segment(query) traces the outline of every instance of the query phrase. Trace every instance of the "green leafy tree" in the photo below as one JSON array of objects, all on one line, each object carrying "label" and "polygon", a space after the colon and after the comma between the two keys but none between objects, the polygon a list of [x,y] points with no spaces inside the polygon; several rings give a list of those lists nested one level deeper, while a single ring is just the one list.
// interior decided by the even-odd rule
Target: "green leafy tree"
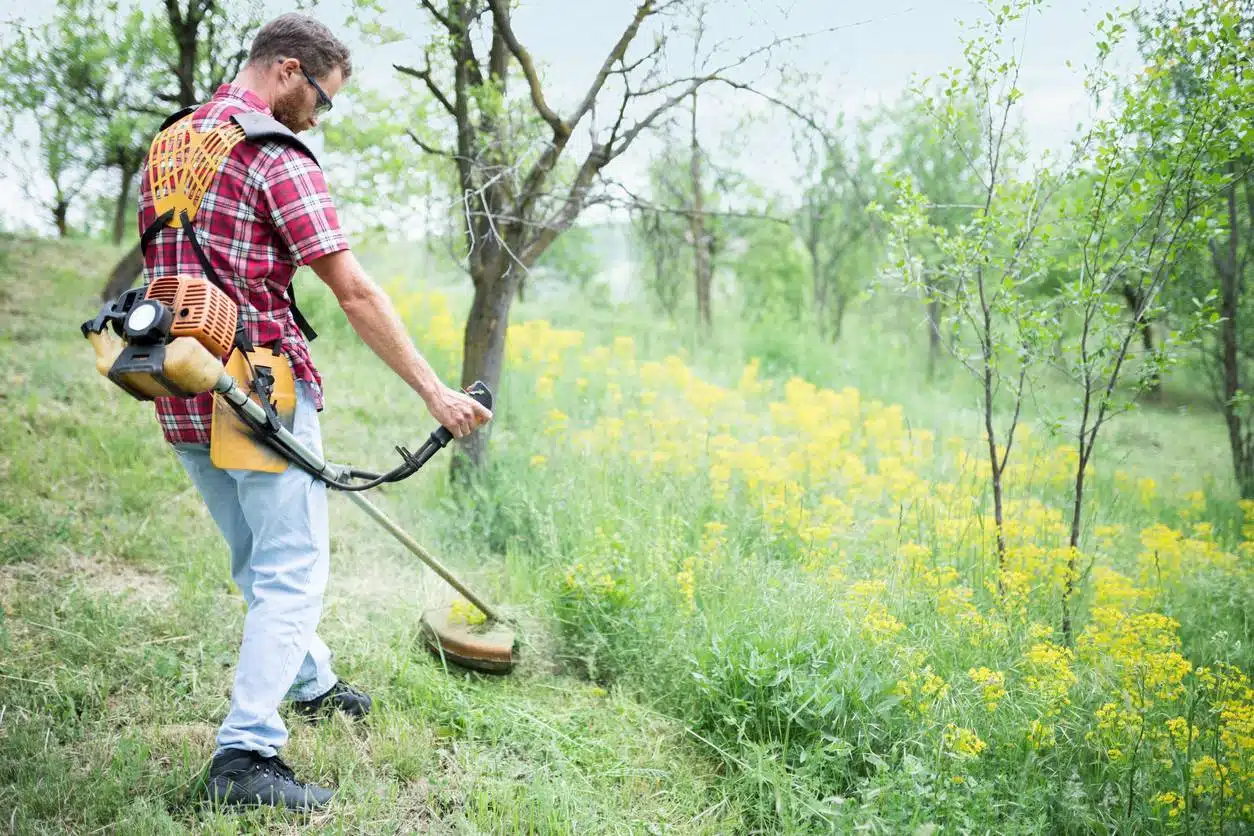
[{"label": "green leafy tree", "polygon": [[824,132],[818,149],[811,145],[812,164],[807,168],[815,174],[804,192],[795,223],[808,257],[813,311],[820,332],[833,342],[840,338],[845,315],[850,303],[869,283],[876,268],[882,243],[871,205],[884,200],[882,182],[870,142],[871,124],[863,121],[848,140],[841,141],[841,124],[830,132]]},{"label": "green leafy tree", "polygon": [[[100,125],[111,142],[105,159],[116,169],[121,181],[115,217],[114,240],[121,240],[133,223],[130,193],[149,145],[161,121],[172,112],[206,101],[217,87],[234,77],[246,59],[251,35],[261,24],[257,5],[225,3],[221,0],[165,0],[161,11],[141,15],[139,5],[128,14],[125,27],[115,28],[108,34],[115,51],[102,54],[96,65],[120,85],[115,96],[104,100],[110,103],[107,120]],[[142,255],[136,243],[113,268],[101,294],[109,299],[132,285],[142,272]]]},{"label": "green leafy tree", "polygon": [[[1103,62],[1126,32],[1126,17],[1111,14],[1099,26],[1099,62],[1088,78],[1090,91],[1111,98],[1113,112],[1076,140],[1069,157],[1053,170],[1044,165],[1017,179],[1008,161],[1017,157],[1010,116],[1022,98],[1017,86],[1019,64],[1006,32],[1034,12],[1031,1],[990,8],[985,20],[964,43],[965,67],[944,77],[943,98],[979,102],[982,165],[973,170],[986,191],[972,218],[951,231],[931,220],[928,201],[909,180],[902,180],[901,212],[895,217],[895,237],[905,256],[908,280],[921,283],[911,242],[931,239],[941,256],[950,305],[960,329],[955,354],[982,385],[984,429],[994,510],[999,578],[1005,563],[1004,475],[1024,401],[1025,385],[1048,363],[1074,381],[1078,413],[1052,419],[1055,426],[1075,434],[1077,453],[1065,587],[1061,603],[1061,629],[1068,641],[1072,638],[1071,602],[1082,573],[1078,563],[1085,481],[1101,427],[1129,407],[1207,321],[1203,312],[1180,324],[1177,335],[1156,351],[1129,381],[1131,346],[1148,318],[1160,312],[1163,288],[1207,228],[1205,205],[1227,184],[1206,163],[1206,151],[1229,115],[1219,97],[1194,107],[1187,123],[1175,121],[1159,86],[1139,80],[1119,86]],[[1130,286],[1141,303],[1130,318],[1115,294]],[[963,118],[954,105],[932,108],[944,126]],[[1059,250],[1077,252],[1078,258],[1058,262]]]},{"label": "green leafy tree", "polygon": [[[1195,4],[1169,4],[1133,17],[1147,65],[1142,84],[1155,95],[1153,116],[1172,137],[1167,153],[1177,157],[1198,154],[1200,165],[1219,179],[1202,192],[1211,198],[1212,227],[1206,239],[1181,266],[1168,290],[1167,303],[1176,318],[1192,316],[1198,300],[1217,297],[1220,322],[1202,341],[1204,364],[1226,425],[1237,486],[1243,498],[1254,498],[1254,408],[1250,380],[1254,373],[1254,300],[1248,290],[1254,265],[1254,135],[1254,45],[1254,5],[1246,0],[1212,0]],[[1211,131],[1199,139],[1201,127]]]},{"label": "green leafy tree", "polygon": [[18,118],[28,117],[38,132],[39,173],[51,184],[52,201],[43,201],[36,196],[40,190],[30,171],[20,172],[28,197],[44,206],[60,237],[68,235],[70,209],[98,170],[104,166],[106,144],[97,124],[95,110],[83,106],[103,94],[100,75],[91,62],[103,40],[96,5],[91,3],[66,2],[49,22],[37,27],[19,26],[12,42],[6,45],[1,58],[7,70],[0,84],[0,103],[7,134],[11,137]]}]

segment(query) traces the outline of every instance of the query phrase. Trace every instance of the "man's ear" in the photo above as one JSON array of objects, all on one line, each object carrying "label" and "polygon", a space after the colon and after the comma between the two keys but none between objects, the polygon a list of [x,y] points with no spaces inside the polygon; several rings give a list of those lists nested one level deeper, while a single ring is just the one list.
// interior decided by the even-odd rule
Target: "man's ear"
[{"label": "man's ear", "polygon": [[279,68],[279,73],[280,79],[287,78],[300,72],[300,63],[298,59],[294,58],[282,58],[278,60]]}]

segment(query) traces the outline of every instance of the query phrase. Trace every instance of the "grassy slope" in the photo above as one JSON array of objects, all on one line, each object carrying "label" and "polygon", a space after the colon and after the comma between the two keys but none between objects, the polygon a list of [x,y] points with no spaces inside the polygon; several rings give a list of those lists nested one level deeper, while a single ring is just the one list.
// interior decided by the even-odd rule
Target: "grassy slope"
[{"label": "grassy slope", "polygon": [[[444,591],[346,501],[332,502],[333,572],[321,629],[344,676],[374,693],[380,708],[363,728],[335,722],[315,728],[293,719],[286,754],[301,775],[341,787],[335,810],[306,824],[264,813],[221,817],[196,803],[196,782],[212,749],[213,727],[228,705],[231,669],[243,619],[242,600],[229,583],[224,545],[181,469],[161,441],[149,407],[132,401],[97,376],[76,326],[94,310],[99,273],[115,254],[109,249],[4,240],[0,282],[0,606],[0,825],[19,832],[236,832],[312,828],[377,833],[431,828],[431,832],[736,832],[736,807],[722,796],[715,768],[678,725],[625,697],[557,674],[546,662],[544,626],[533,618],[526,663],[508,680],[447,674],[421,650],[415,635],[421,606]],[[370,465],[388,459],[391,444],[425,437],[429,419],[371,356],[332,328],[318,347],[335,398],[324,418],[324,436],[334,457]],[[434,467],[379,500],[432,549],[475,573],[491,594],[504,592],[498,567],[442,533],[459,522]]]},{"label": "grassy slope", "polygon": [[[195,779],[211,747],[213,725],[225,709],[242,609],[227,580],[223,546],[180,469],[162,444],[147,410],[97,378],[75,326],[94,309],[95,276],[114,253],[86,246],[20,244],[0,264],[0,366],[6,379],[0,444],[0,804],[21,832],[89,831],[114,825],[122,832],[243,829],[265,817],[218,818],[194,804]],[[322,628],[346,677],[379,695],[383,706],[366,728],[292,726],[291,758],[301,774],[339,784],[344,801],[317,825],[374,832],[428,827],[462,832],[648,832],[740,832],[744,803],[680,724],[652,712],[619,690],[608,692],[562,675],[549,660],[554,643],[536,558],[516,554],[490,559],[472,534],[492,525],[495,503],[477,496],[468,509],[448,497],[439,467],[381,498],[384,505],[422,540],[476,576],[489,595],[519,605],[528,623],[526,665],[509,681],[448,677],[416,645],[417,611],[445,592],[346,502],[333,502],[333,576]],[[868,397],[902,404],[907,418],[939,433],[971,436],[977,402],[971,381],[958,374],[921,387],[922,346],[908,334],[913,308],[903,302],[895,320],[851,321],[836,350],[778,331],[725,328],[705,347],[688,344],[679,330],[637,310],[598,311],[539,298],[517,308],[515,322],[539,316],[586,331],[594,343],[629,332],[644,356],[656,359],[679,348],[708,381],[734,385],[747,355],[762,356],[775,377],[795,373],[825,388],[857,387]],[[368,465],[385,461],[392,444],[425,436],[428,420],[412,395],[352,337],[322,291],[303,293],[324,336],[314,347],[332,399],[322,426],[331,457]],[[1167,387],[1173,405],[1120,418],[1102,439],[1097,466],[1153,475],[1172,493],[1204,485],[1216,500],[1231,495],[1230,467],[1218,417],[1181,395],[1195,388],[1181,375]],[[522,374],[503,385],[494,445],[525,464],[531,442],[511,416],[535,419],[531,379]],[[606,498],[571,493],[571,509],[603,506],[631,482],[627,474],[604,474]],[[416,273],[412,261],[383,256],[372,265],[380,278]],[[622,510],[622,527],[647,543],[653,522]],[[1041,409],[1056,410],[1068,396],[1052,387],[1037,394]],[[1113,494],[1098,489],[1090,513]],[[581,478],[576,492],[598,482]]]}]

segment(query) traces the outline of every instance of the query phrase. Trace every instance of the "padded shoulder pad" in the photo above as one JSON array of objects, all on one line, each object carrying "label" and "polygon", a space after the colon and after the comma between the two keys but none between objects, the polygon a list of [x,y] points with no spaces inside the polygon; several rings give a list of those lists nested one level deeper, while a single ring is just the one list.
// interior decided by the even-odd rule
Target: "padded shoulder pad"
[{"label": "padded shoulder pad", "polygon": [[317,163],[317,158],[304,142],[292,131],[273,118],[263,113],[254,111],[242,111],[230,117],[244,131],[246,139],[253,141],[263,141],[272,140],[286,143],[302,151]]},{"label": "padded shoulder pad", "polygon": [[159,131],[163,131],[169,127],[192,113],[198,108],[195,104],[184,108],[166,118],[160,127]]}]

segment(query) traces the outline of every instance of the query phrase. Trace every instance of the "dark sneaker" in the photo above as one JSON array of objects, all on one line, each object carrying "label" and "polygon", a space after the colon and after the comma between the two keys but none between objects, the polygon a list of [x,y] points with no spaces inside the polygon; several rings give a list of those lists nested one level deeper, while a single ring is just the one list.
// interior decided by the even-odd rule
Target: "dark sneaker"
[{"label": "dark sneaker", "polygon": [[213,758],[207,781],[207,792],[210,802],[232,806],[273,806],[301,812],[320,810],[327,806],[333,794],[332,790],[296,780],[291,769],[277,756],[267,758],[253,751],[237,749],[227,749]]},{"label": "dark sneaker", "polygon": [[295,701],[293,705],[296,712],[310,718],[314,718],[326,711],[337,709],[353,719],[361,719],[371,711],[372,698],[340,680],[325,693],[311,700],[305,701]]}]

